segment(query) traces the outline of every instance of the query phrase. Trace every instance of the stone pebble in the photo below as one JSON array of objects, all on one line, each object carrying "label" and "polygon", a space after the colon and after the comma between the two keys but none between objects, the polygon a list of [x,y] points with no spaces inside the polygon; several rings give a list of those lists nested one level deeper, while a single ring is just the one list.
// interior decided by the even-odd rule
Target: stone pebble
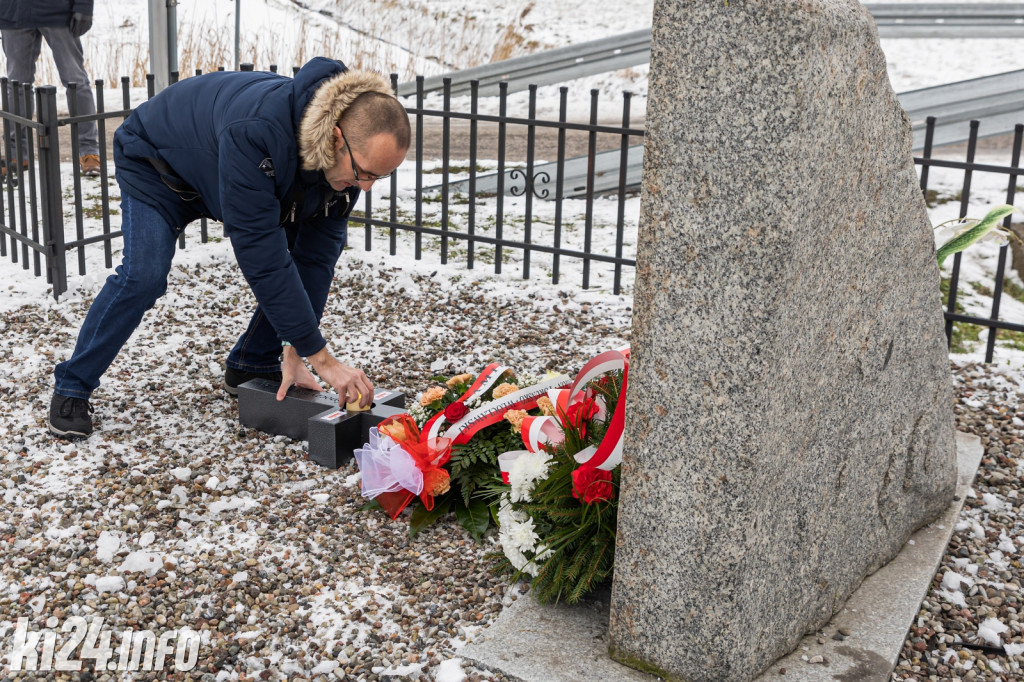
[{"label": "stone pebble", "polygon": [[[1024,654],[1009,655],[1002,645],[1024,645],[1024,625],[1019,618],[1023,599],[1024,497],[1019,494],[1024,475],[1024,391],[1019,372],[1005,371],[997,365],[952,363],[955,398],[954,411],[958,430],[980,436],[984,453],[977,475],[936,575],[904,642],[901,657],[891,678],[895,680],[1024,680]],[[995,642],[978,634],[995,623]],[[951,572],[967,579],[963,582],[946,575]],[[960,589],[949,589],[950,582],[958,582]]]},{"label": "stone pebble", "polygon": [[[221,390],[223,359],[248,320],[253,301],[236,265],[226,259],[174,267],[169,292],[148,314],[93,396],[98,431],[88,440],[71,443],[53,440],[45,430],[53,363],[66,357],[95,290],[77,290],[64,297],[1,313],[0,434],[0,536],[6,559],[0,563],[0,623],[29,617],[32,628],[43,628],[49,617],[102,616],[115,644],[125,628],[164,630],[188,626],[204,637],[197,667],[179,679],[213,680],[225,672],[240,680],[433,680],[435,669],[498,617],[510,586],[506,577],[493,575],[486,554],[497,549],[493,533],[478,544],[449,517],[411,539],[406,516],[393,522],[379,512],[363,512],[354,463],[332,472],[308,461],[305,444],[239,427],[236,403]],[[530,282],[518,285],[468,271],[439,276],[408,265],[399,270],[384,260],[342,259],[322,326],[338,358],[362,368],[378,386],[404,391],[409,398],[433,384],[433,376],[477,369],[494,360],[540,376],[548,369],[573,372],[597,352],[628,343],[631,298]],[[109,673],[89,673],[92,660],[84,660],[85,673],[57,675],[57,679],[114,679]],[[97,577],[122,576],[123,589],[97,593]],[[468,680],[499,680],[503,678],[463,663]],[[402,679],[382,675],[389,667],[419,666]],[[135,676],[140,680],[171,679],[156,671]]]}]

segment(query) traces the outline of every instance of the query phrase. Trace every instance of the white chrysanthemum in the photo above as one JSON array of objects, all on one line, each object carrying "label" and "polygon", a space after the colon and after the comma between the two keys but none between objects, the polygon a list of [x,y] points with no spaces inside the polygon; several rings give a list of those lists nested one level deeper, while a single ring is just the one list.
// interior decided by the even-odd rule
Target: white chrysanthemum
[{"label": "white chrysanthemum", "polygon": [[530,518],[524,511],[512,509],[509,493],[502,494],[498,512],[498,520],[499,526],[503,527],[510,526],[516,523],[522,523],[526,521]]},{"label": "white chrysanthemum", "polygon": [[551,458],[546,452],[530,452],[516,459],[520,475],[533,481],[537,481],[546,477],[548,468]]},{"label": "white chrysanthemum", "polygon": [[511,463],[508,474],[511,487],[510,498],[512,502],[532,501],[532,489],[537,481],[546,478],[551,457],[545,452],[525,452]]},{"label": "white chrysanthemum", "polygon": [[539,570],[538,562],[551,554],[551,549],[545,549],[532,560],[527,556],[527,552],[533,553],[537,551],[536,544],[539,538],[537,534],[532,520],[525,512],[514,510],[509,502],[509,497],[506,493],[502,499],[498,514],[500,527],[499,532],[499,539],[503,552],[515,569],[532,576],[536,576]]},{"label": "white chrysanthemum", "polygon": [[510,546],[506,546],[503,542],[502,547],[505,555],[516,570],[521,570],[529,563],[529,559],[520,551],[516,548]]},{"label": "white chrysanthemum", "polygon": [[531,493],[533,487],[531,482],[520,481],[511,484],[510,499],[514,502],[531,502],[533,498]]},{"label": "white chrysanthemum", "polygon": [[523,523],[514,523],[506,527],[506,531],[504,535],[503,546],[509,545],[514,547],[523,552],[533,552],[539,537],[536,533],[532,518]]}]

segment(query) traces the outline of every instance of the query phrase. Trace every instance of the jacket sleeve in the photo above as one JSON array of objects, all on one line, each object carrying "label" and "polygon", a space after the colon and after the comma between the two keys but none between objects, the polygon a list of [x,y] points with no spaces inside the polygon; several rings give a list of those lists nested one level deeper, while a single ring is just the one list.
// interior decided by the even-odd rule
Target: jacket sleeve
[{"label": "jacket sleeve", "polygon": [[267,132],[272,125],[265,121],[241,121],[230,126],[221,133],[219,161],[220,194],[225,228],[241,270],[264,313],[280,338],[289,341],[301,356],[310,356],[327,345],[319,330],[318,318],[306,292],[297,267],[289,251],[285,230],[279,226],[280,204],[275,194],[274,180],[258,169],[262,160],[270,157],[281,167],[287,158],[293,164],[295,152],[275,144],[274,139],[288,139]]}]

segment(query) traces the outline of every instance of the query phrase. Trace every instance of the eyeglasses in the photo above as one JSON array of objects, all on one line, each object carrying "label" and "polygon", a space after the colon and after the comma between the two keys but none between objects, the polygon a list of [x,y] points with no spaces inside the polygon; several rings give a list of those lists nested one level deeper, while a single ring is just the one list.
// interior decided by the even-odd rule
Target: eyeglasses
[{"label": "eyeglasses", "polygon": [[379,175],[375,175],[363,171],[363,176],[361,177],[359,168],[355,161],[351,148],[346,139],[343,132],[340,133],[349,155],[353,173],[357,182],[373,182],[390,177],[394,171]]}]

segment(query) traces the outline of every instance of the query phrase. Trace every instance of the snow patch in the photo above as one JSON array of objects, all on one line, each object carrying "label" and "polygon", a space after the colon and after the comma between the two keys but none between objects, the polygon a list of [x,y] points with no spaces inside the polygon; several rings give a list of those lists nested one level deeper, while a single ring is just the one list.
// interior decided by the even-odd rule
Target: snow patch
[{"label": "snow patch", "polygon": [[973,579],[962,575],[954,571],[947,570],[942,579],[942,586],[948,590],[961,590],[963,586],[969,587],[973,585],[974,583]]},{"label": "snow patch", "polygon": [[211,513],[216,514],[226,511],[230,511],[238,509],[247,509],[257,506],[256,502],[250,498],[244,498],[233,496],[228,498],[217,500],[211,503],[208,508]]},{"label": "snow patch", "polygon": [[1005,502],[995,495],[987,492],[982,494],[983,508],[988,511],[995,512],[1003,511],[1008,506]]},{"label": "snow patch", "polygon": [[170,470],[171,475],[180,481],[186,481],[190,480],[192,472],[189,467],[178,467]]},{"label": "snow patch", "polygon": [[107,531],[102,531],[96,543],[97,551],[96,555],[99,560],[106,563],[110,562],[120,547],[121,539],[118,534]]},{"label": "snow patch", "polygon": [[949,590],[940,589],[935,592],[936,594],[949,603],[963,608],[967,608],[967,603],[963,593],[958,590]]},{"label": "snow patch", "polygon": [[112,593],[122,591],[126,586],[125,580],[119,576],[112,575],[96,578],[95,587],[98,593],[108,592]]},{"label": "snow patch", "polygon": [[978,636],[994,646],[1001,646],[1003,643],[1000,634],[1009,630],[1008,626],[1003,623],[996,618],[988,618],[979,625],[978,632]]},{"label": "snow patch", "polygon": [[438,666],[435,672],[435,682],[463,682],[466,678],[462,668],[462,658],[453,658],[444,661]]},{"label": "snow patch", "polygon": [[1007,655],[1011,657],[1020,656],[1018,655],[1024,654],[1024,643],[1005,643],[1003,647]]},{"label": "snow patch", "polygon": [[148,577],[153,576],[163,565],[159,555],[155,553],[140,550],[130,553],[125,559],[119,568],[123,572],[145,572]]}]

